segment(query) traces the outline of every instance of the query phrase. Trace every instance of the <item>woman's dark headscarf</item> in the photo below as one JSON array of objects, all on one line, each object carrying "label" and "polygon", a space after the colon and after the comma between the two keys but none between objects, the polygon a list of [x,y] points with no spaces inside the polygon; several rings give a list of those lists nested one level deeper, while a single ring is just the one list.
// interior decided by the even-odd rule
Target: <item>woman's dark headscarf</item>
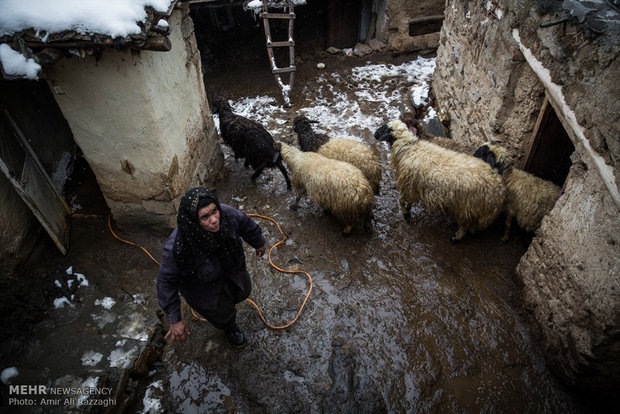
[{"label": "woman's dark headscarf", "polygon": [[[229,217],[222,210],[216,195],[207,189],[199,187],[188,190],[181,200],[177,217],[177,232],[173,249],[173,256],[177,265],[187,275],[193,274],[201,264],[204,257],[214,254],[219,257],[226,273],[237,273],[245,270],[245,264],[243,248]],[[218,231],[214,233],[205,230],[199,225],[198,210],[214,202],[220,214],[220,226]]]}]

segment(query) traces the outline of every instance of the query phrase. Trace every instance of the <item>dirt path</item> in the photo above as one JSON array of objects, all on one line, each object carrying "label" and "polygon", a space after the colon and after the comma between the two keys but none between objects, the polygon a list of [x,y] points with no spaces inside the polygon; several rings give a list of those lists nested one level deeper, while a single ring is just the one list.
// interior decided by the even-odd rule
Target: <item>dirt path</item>
[{"label": "dirt path", "polygon": [[[388,167],[388,149],[377,143],[363,121],[397,111],[397,80],[384,95],[395,97],[387,102],[357,99],[361,122],[349,122],[345,131],[370,145],[381,157],[385,166],[381,193],[377,196],[372,233],[357,228],[349,239],[340,236],[341,226],[306,200],[296,212],[289,209],[295,195],[285,190],[284,180],[277,170],[268,171],[253,184],[241,160],[237,162],[226,148],[225,177],[216,188],[221,199],[249,213],[265,214],[279,221],[289,240],[274,252],[274,261],[282,267],[309,271],[315,283],[311,298],[298,323],[284,331],[268,330],[248,303],[240,305],[239,320],[250,340],[250,346],[244,351],[229,350],[221,333],[209,326],[190,317],[191,342],[168,348],[164,356],[171,391],[170,407],[180,407],[185,412],[234,411],[243,412],[531,412],[575,412],[579,411],[545,366],[520,309],[519,289],[513,271],[528,242],[516,236],[507,245],[500,245],[501,229],[499,225],[454,246],[448,239],[456,227],[451,219],[432,215],[420,207],[413,207],[414,224],[406,224],[398,211],[398,194]],[[271,75],[257,81],[247,71],[242,74],[227,73],[227,83],[211,78],[207,90],[228,96],[238,110],[247,110],[264,123],[277,139],[296,142],[290,131],[291,119],[299,112],[307,113],[324,106],[335,108],[344,124],[348,114],[336,108],[343,96],[360,96],[363,82],[353,83],[348,74],[355,65],[372,65],[392,57],[386,56],[352,60],[324,55],[318,58],[340,75],[336,76],[315,69],[313,59],[299,73],[298,93],[292,108],[282,108]],[[266,260],[257,260],[248,249],[249,264],[254,282],[253,300],[257,302],[270,322],[281,325],[292,319],[309,286],[304,276],[283,275],[270,269]],[[271,246],[281,239],[273,224],[259,221]],[[270,114],[262,113],[264,106],[244,100],[265,94],[277,98],[268,104]],[[327,114],[321,118],[324,129],[332,132],[341,126],[327,123]],[[396,65],[415,58],[402,56],[393,61]],[[349,99],[347,109],[355,106]]]},{"label": "dirt path", "polygon": [[[248,303],[239,305],[239,322],[250,342],[241,352],[230,348],[221,332],[183,312],[192,335],[186,343],[165,346],[161,360],[147,366],[143,377],[131,378],[124,369],[109,368],[113,351],[129,351],[157,328],[155,283],[156,267],[140,249],[119,242],[111,235],[104,219],[78,221],[73,226],[70,256],[60,257],[50,242],[43,242],[23,270],[23,278],[7,283],[13,293],[3,330],[13,333],[2,345],[2,367],[17,365],[32,381],[52,383],[63,375],[98,376],[100,386],[125,381],[125,389],[136,389],[129,412],[140,412],[144,384],[159,382],[162,392],[150,390],[170,413],[237,412],[241,413],[322,412],[370,413],[385,412],[453,412],[586,413],[548,371],[521,309],[520,288],[512,271],[527,247],[527,239],[517,236],[502,246],[500,224],[454,245],[448,239],[457,226],[452,220],[413,206],[414,223],[408,224],[401,217],[387,148],[372,138],[373,128],[398,113],[398,96],[403,84],[416,81],[397,67],[390,76],[370,83],[364,75],[354,75],[354,68],[388,62],[398,65],[414,60],[415,56],[380,55],[363,58],[321,55],[301,60],[293,108],[282,108],[272,76],[260,65],[206,79],[208,94],[225,94],[238,110],[247,110],[268,127],[276,139],[296,142],[289,125],[298,112],[320,117],[325,131],[347,134],[367,143],[381,157],[384,168],[381,193],[377,196],[371,233],[357,227],[348,239],[340,235],[341,226],[306,200],[296,212],[288,208],[294,199],[278,170],[268,170],[252,184],[249,171],[226,150],[224,178],[216,187],[220,200],[248,212],[266,215],[278,220],[288,240],[274,251],[273,261],[281,267],[306,270],[312,276],[314,289],[298,322],[287,330],[268,330]],[[248,265],[254,284],[251,299],[258,303],[267,319],[278,326],[292,320],[310,284],[303,275],[285,275],[271,269],[266,258],[258,259],[247,249]],[[166,233],[150,230],[121,233],[121,237],[140,243],[159,258]],[[88,277],[90,286],[69,289],[66,269],[70,266]],[[271,247],[281,236],[273,224],[258,220]],[[59,295],[76,295],[71,308],[55,309],[50,300]],[[95,349],[104,359],[84,371],[84,353]],[[108,310],[95,301],[110,297],[118,303]],[[316,59],[326,61],[326,70],[315,69]],[[266,101],[244,101],[257,95],[273,99]],[[130,324],[136,331],[120,333]]]}]

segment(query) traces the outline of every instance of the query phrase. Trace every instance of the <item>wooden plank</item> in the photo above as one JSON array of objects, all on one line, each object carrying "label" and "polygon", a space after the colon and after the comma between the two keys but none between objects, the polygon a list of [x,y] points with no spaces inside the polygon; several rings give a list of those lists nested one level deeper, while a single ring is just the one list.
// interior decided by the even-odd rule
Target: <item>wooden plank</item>
[{"label": "wooden plank", "polygon": [[[261,14],[264,26],[268,56],[272,71],[277,84],[281,88],[287,105],[289,101],[289,92],[292,88],[294,77],[294,72],[296,71],[295,62],[295,43],[293,39],[293,28],[295,16],[292,2],[289,0],[288,3],[289,13],[269,13],[267,3],[267,1],[263,1],[263,11]],[[289,19],[288,41],[272,41],[270,28],[269,19]],[[274,47],[289,47],[289,66],[284,68],[278,68],[275,59],[273,51]],[[285,85],[279,75],[283,73],[289,73],[289,84]]]},{"label": "wooden plank", "polygon": [[[289,67],[295,67],[295,52],[294,41],[289,50]],[[289,21],[288,35],[290,40],[293,40],[294,34],[294,18]],[[289,74],[289,90],[292,91],[294,80],[295,71],[291,71]],[[292,13],[292,4],[289,0],[289,9]]]},{"label": "wooden plank", "polygon": [[67,215],[71,215],[71,210],[68,206],[63,198],[56,191],[53,181],[45,171],[45,169],[39,160],[34,151],[28,142],[27,138],[24,135],[13,118],[5,108],[3,111],[5,116],[9,122],[20,141],[20,143],[35,165],[38,170],[44,173],[42,178],[46,181],[47,185],[53,190],[55,198],[63,210]]},{"label": "wooden plank", "polygon": [[[7,135],[1,137],[1,142],[5,143],[4,149],[0,155],[0,169],[10,181],[16,191],[52,239],[62,254],[66,255],[68,250],[70,221],[69,216],[71,211],[55,188],[51,179],[36,156],[25,137],[5,108],[0,115],[4,115],[3,119],[7,121],[0,132],[5,131]],[[6,160],[13,161],[10,166]],[[8,145],[11,141],[14,145]],[[0,119],[0,124],[4,123]]]},{"label": "wooden plank", "polygon": [[419,23],[432,22],[444,20],[444,15],[433,15],[429,16],[413,18],[410,18],[408,22],[410,23],[408,24],[415,24]]},{"label": "wooden plank", "polygon": [[523,142],[522,147],[524,156],[521,160],[520,165],[517,167],[523,170],[527,170],[531,164],[533,159],[533,155],[536,151],[541,131],[541,126],[545,124],[550,115],[552,108],[546,95],[545,96],[533,131],[529,138]]},{"label": "wooden plank", "polygon": [[292,67],[278,68],[272,69],[272,73],[288,73],[293,72],[297,69],[296,68],[295,66],[290,66]]},{"label": "wooden plank", "polygon": [[268,42],[267,45],[268,48],[273,47],[288,47],[293,46],[295,45],[294,41],[280,41],[278,42]]},{"label": "wooden plank", "polygon": [[268,13],[264,12],[260,15],[262,15],[263,19],[295,19],[295,14],[293,13]]}]

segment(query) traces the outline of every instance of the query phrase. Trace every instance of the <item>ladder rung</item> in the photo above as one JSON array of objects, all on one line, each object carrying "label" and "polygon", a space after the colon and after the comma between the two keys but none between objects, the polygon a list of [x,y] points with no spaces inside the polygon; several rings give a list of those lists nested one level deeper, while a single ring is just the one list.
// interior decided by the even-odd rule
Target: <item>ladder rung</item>
[{"label": "ladder rung", "polygon": [[295,46],[295,42],[293,41],[281,41],[279,42],[273,42],[267,43],[267,47],[270,48],[276,47]]},{"label": "ladder rung", "polygon": [[295,14],[293,13],[262,13],[263,20],[264,19],[295,19]]},{"label": "ladder rung", "polygon": [[288,67],[282,68],[278,68],[272,69],[272,73],[287,73],[296,71],[296,67],[294,66],[290,66]]}]

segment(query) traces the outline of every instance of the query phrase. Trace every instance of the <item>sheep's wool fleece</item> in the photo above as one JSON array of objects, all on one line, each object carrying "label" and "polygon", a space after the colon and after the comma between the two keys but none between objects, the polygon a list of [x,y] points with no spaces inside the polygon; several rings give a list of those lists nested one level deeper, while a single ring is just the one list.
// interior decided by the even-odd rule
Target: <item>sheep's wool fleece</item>
[{"label": "sheep's wool fleece", "polygon": [[395,171],[396,186],[403,199],[411,203],[420,202],[427,208],[433,212],[453,217],[457,220],[458,224],[469,229],[484,229],[494,221],[503,209],[505,197],[505,187],[499,174],[492,170],[488,164],[476,158],[440,147],[429,142],[420,140],[410,132],[406,125],[398,120],[388,124],[396,141],[392,145],[392,159],[391,164]]},{"label": "sheep's wool fleece", "polygon": [[476,150],[469,145],[462,143],[460,143],[451,138],[439,137],[432,137],[427,140],[434,144],[442,147],[448,149],[458,152],[465,153],[472,153]]},{"label": "sheep's wool fleece", "polygon": [[517,222],[522,229],[532,232],[536,230],[540,225],[543,218],[554,206],[560,194],[561,188],[551,182],[542,179],[519,169],[513,169],[504,173],[505,182],[507,187],[506,211],[509,217],[516,217]]},{"label": "sheep's wool fleece", "polygon": [[379,160],[368,146],[360,142],[349,139],[332,138],[318,149],[318,153],[328,158],[350,163],[361,171],[371,184],[374,194],[378,194],[379,190],[381,177],[381,166]]},{"label": "sheep's wool fleece", "polygon": [[309,152],[303,152],[282,142],[281,154],[291,172],[291,181],[294,188],[300,195],[307,194],[312,201],[323,209],[331,211],[332,215],[345,224],[351,224],[370,215],[374,202],[374,198],[370,184],[360,170],[348,163],[327,158],[317,153]]}]

